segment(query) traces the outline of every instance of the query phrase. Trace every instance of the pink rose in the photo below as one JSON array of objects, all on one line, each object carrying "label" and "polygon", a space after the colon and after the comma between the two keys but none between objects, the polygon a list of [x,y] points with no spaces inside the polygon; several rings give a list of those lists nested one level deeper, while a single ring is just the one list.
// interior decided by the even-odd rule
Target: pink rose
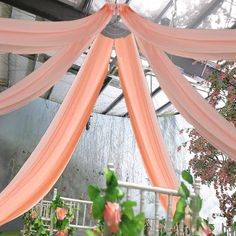
[{"label": "pink rose", "polygon": [[110,229],[110,230],[112,233],[116,233],[119,229],[119,224],[121,221],[121,210],[118,204],[116,203],[107,202],[106,206],[105,207],[103,215],[104,215],[104,219]]},{"label": "pink rose", "polygon": [[34,210],[33,210],[30,215],[32,219],[36,219],[38,215],[36,211]]},{"label": "pink rose", "polygon": [[63,208],[58,208],[55,210],[57,217],[57,219],[60,220],[64,220],[64,218],[65,218],[67,213],[67,209]]},{"label": "pink rose", "polygon": [[54,235],[57,236],[67,236],[68,234],[68,230],[66,229],[59,231]]}]

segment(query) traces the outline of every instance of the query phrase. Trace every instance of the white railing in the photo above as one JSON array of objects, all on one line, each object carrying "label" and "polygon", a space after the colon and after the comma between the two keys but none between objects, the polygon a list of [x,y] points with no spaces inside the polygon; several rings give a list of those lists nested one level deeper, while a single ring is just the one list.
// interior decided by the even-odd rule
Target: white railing
[{"label": "white railing", "polygon": [[[145,196],[149,195],[153,195],[154,199],[153,206],[153,217],[148,219],[150,224],[149,236],[159,236],[159,230],[166,230],[166,236],[170,236],[171,234],[172,227],[171,223],[172,219],[173,201],[173,197],[179,196],[177,191],[170,189],[155,187],[148,186],[125,182],[118,181],[119,186],[124,189],[126,195],[126,199],[133,200],[137,201],[137,212],[145,212]],[[74,213],[74,218],[70,225],[70,226],[79,230],[83,230],[92,228],[96,223],[91,216],[92,203],[93,202],[79,199],[75,199],[64,197],[60,198],[72,209],[76,209]],[[51,234],[55,231],[53,228],[53,213],[50,207],[51,201],[42,200],[41,202],[34,207],[37,211]],[[167,195],[168,199],[168,204],[167,211],[165,219],[166,219],[165,229],[159,227],[159,223],[161,219],[160,212],[160,195]],[[189,231],[182,221],[181,223],[177,228],[177,234],[182,236],[185,235],[189,235]],[[194,193],[190,195],[193,197],[200,193],[200,184],[197,180],[194,185]],[[192,221],[191,232],[194,228],[194,219],[197,219],[198,215],[194,215]],[[114,168],[113,164],[108,164],[108,168],[112,169],[114,172]],[[133,199],[134,191],[136,191],[136,196],[138,196],[138,201],[135,199]],[[57,189],[54,189],[53,200],[57,195]],[[140,235],[143,236],[144,232]],[[24,233],[24,229],[22,232]]]},{"label": "white railing", "polygon": [[226,233],[227,236],[236,236],[236,231],[232,228],[234,227],[226,226],[222,223],[222,233]]},{"label": "white railing", "polygon": [[[126,182],[118,181],[120,187],[125,189],[126,199],[131,199],[131,191],[138,193],[139,198],[137,202],[138,208],[138,212],[145,212],[145,195],[150,194],[148,195],[153,195],[154,199],[153,205],[154,217],[148,220],[151,222],[151,228],[149,232],[149,236],[159,236],[159,231],[164,229],[160,228],[159,223],[161,219],[159,212],[160,212],[160,195],[167,195],[168,199],[168,204],[165,225],[166,236],[170,236],[172,232],[172,221],[173,199],[174,196],[179,196],[178,191],[176,190],[164,188],[147,186],[131,183]],[[183,220],[176,230],[178,235],[189,235],[190,233],[188,228],[184,224]],[[190,195],[193,197],[200,193],[200,182],[197,180],[194,185],[194,192]],[[108,168],[115,171],[113,164],[108,164]],[[192,224],[191,228],[194,229],[194,225]],[[195,218],[199,217],[196,214],[194,217]],[[140,235],[143,236],[144,232]]]},{"label": "white railing", "polygon": [[[60,197],[61,200],[68,206],[70,210],[74,209],[73,219],[70,223],[70,227],[80,230],[84,230],[93,228],[93,226],[97,224],[96,223],[92,218],[91,216],[92,202],[90,201],[78,199],[74,199],[65,197]],[[50,233],[50,235],[54,235],[53,234],[56,230],[54,229],[53,220],[53,216],[54,214],[53,209],[50,208],[52,201],[42,200],[33,208],[38,213],[44,224]],[[55,187],[53,195],[53,199],[55,199],[57,195],[57,190]],[[25,228],[24,230],[23,228],[22,233],[24,236]]]}]

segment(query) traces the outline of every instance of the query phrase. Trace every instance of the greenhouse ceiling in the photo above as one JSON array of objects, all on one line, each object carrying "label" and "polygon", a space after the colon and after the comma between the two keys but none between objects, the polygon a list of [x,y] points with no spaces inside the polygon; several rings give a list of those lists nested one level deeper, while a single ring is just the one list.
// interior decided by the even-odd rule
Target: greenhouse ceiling
[{"label": "greenhouse ceiling", "polygon": [[[167,25],[171,27],[188,28],[211,28],[215,29],[224,28],[236,28],[236,0],[197,0],[193,1],[185,0],[128,0],[118,1],[116,3],[127,3],[137,12],[141,15],[148,18],[158,24]],[[82,18],[95,12],[102,7],[105,2],[114,2],[116,1],[94,0],[39,0],[35,1],[21,0],[4,0],[0,2],[0,10],[1,17],[6,17],[18,19],[37,20],[43,21],[46,20],[54,21],[71,20]],[[109,71],[94,107],[94,112],[109,115],[128,117],[127,109],[119,80],[115,52],[113,52],[110,62]],[[20,55],[6,54],[0,56],[0,91],[5,89],[11,86],[39,67],[43,63],[52,55],[41,54],[39,55]],[[169,55],[173,62],[199,92],[203,97],[208,98],[208,88],[200,83],[207,78],[209,74],[216,70],[216,63],[211,61],[196,61],[192,59],[183,58]],[[140,55],[150,92],[156,112],[157,116],[170,115],[176,115],[178,113],[159,86],[158,80],[152,72],[147,61]],[[73,65],[61,81],[60,81],[41,97],[61,104],[82,64],[87,52],[84,52]],[[106,36],[113,37],[122,37],[130,32],[125,28],[120,19],[114,18],[103,32]]]}]

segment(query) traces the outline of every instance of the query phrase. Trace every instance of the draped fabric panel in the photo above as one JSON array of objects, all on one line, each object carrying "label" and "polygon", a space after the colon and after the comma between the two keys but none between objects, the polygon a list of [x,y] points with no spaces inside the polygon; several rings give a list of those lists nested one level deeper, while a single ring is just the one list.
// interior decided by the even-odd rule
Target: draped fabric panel
[{"label": "draped fabric panel", "polygon": [[8,186],[6,187],[0,195],[0,225],[6,223],[27,211],[46,195],[53,186],[65,168],[74,150],[83,130],[90,115],[97,97],[104,81],[108,68],[113,41],[103,36],[99,36],[93,45],[88,55],[71,88],[58,112],[40,142],[23,167]]},{"label": "draped fabric panel", "polygon": [[[35,47],[40,51],[48,50],[51,51],[51,48],[57,48],[61,46],[66,46],[70,43],[81,40],[85,38],[91,37],[102,31],[106,24],[110,21],[114,8],[114,4],[105,4],[101,10],[94,14],[85,18],[73,21],[59,22],[36,22],[20,20],[8,19],[0,19],[0,46],[1,44],[0,51],[3,52],[18,52],[19,47],[25,47],[32,48],[32,53],[35,53],[33,47]],[[43,47],[44,49],[39,50],[38,47]]]},{"label": "draped fabric panel", "polygon": [[46,47],[39,47],[33,46],[35,47],[20,46],[4,45],[0,45],[0,54],[8,53],[21,54],[37,54],[51,52],[55,52],[66,46],[58,46],[52,47],[54,46]]},{"label": "draped fabric panel", "polygon": [[[146,79],[139,59],[139,55],[133,35],[128,36],[128,37],[115,40],[115,46],[117,55],[119,76],[124,94],[132,125],[143,160],[146,170],[151,181],[154,186],[174,189],[178,189],[178,181],[173,168],[166,149],[159,125],[148,89]],[[162,202],[166,208],[167,206],[167,198],[162,197]]]},{"label": "draped fabric panel", "polygon": [[188,82],[174,65],[163,51],[142,39],[137,39],[142,51],[148,60],[159,81],[161,87],[175,107],[188,122],[206,139],[217,148],[236,161],[236,130],[232,124],[225,119],[210,105],[205,100]]},{"label": "draped fabric panel", "polygon": [[189,29],[182,29],[163,26],[154,23],[141,17],[136,13],[127,5],[121,4],[119,7],[119,11],[123,21],[129,28],[132,32],[140,38],[145,40],[150,43],[171,54],[187,57],[201,59],[205,60],[214,59],[226,59],[231,60],[236,59],[236,30],[228,29],[221,30]]},{"label": "draped fabric panel", "polygon": [[11,87],[0,93],[0,115],[6,114],[19,108],[25,105],[34,99],[35,99],[44,93],[54,85],[58,80],[62,79],[65,73],[84,50],[86,50],[91,43],[92,39],[89,38],[82,40],[65,47],[53,56],[46,62],[39,67],[39,68]]}]

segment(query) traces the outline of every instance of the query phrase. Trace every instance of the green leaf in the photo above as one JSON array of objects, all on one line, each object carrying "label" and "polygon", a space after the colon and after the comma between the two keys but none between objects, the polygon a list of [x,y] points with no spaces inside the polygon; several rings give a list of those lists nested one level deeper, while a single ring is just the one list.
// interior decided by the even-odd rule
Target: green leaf
[{"label": "green leaf", "polygon": [[133,207],[137,206],[137,203],[133,201],[127,200],[128,201],[124,201],[121,205],[123,207]]},{"label": "green leaf", "polygon": [[180,212],[178,212],[176,211],[174,215],[173,221],[173,225],[177,225],[176,224],[181,222],[182,219],[184,219],[184,213]]},{"label": "green leaf", "polygon": [[136,224],[137,231],[141,232],[144,228],[145,222],[145,216],[143,212],[141,212],[141,213],[137,215],[134,217],[134,221]]},{"label": "green leaf", "polygon": [[215,227],[213,224],[209,224],[209,229],[210,227],[211,231],[214,231]]},{"label": "green leaf", "polygon": [[118,192],[116,188],[110,187],[108,188],[107,188],[105,197],[106,199],[107,200],[105,201],[116,202],[118,194]]},{"label": "green leaf", "polygon": [[105,172],[106,179],[106,183],[108,188],[111,187],[115,188],[116,187],[118,186],[118,182],[114,172],[109,169],[108,168]]},{"label": "green leaf", "polygon": [[117,187],[116,190],[117,188],[117,197],[119,200],[123,199],[123,198],[125,194],[121,189],[122,188]]},{"label": "green leaf", "polygon": [[185,209],[187,205],[186,200],[185,198],[180,198],[176,205],[176,210],[174,215],[173,222],[174,225],[181,222],[182,219],[184,219],[185,213]]},{"label": "green leaf", "polygon": [[133,219],[134,216],[134,212],[132,206],[131,208],[129,207],[125,208],[123,208],[122,212],[122,216],[125,216],[129,218],[130,220]]},{"label": "green leaf", "polygon": [[187,205],[186,200],[185,198],[180,198],[176,205],[176,211],[180,212],[185,213],[185,209]]},{"label": "green leaf", "polygon": [[137,228],[137,223],[133,220],[131,220],[127,218],[124,219],[123,218],[121,224],[120,222],[120,227],[122,234],[122,235],[129,236],[136,236],[140,235],[141,231],[139,229],[139,225]]},{"label": "green leaf", "polygon": [[89,185],[88,188],[88,194],[91,201],[93,201],[99,196],[100,192],[100,190],[97,186],[93,185]]},{"label": "green leaf", "polygon": [[105,205],[105,198],[100,196],[98,196],[93,202],[93,217],[96,219],[103,219],[103,213]]},{"label": "green leaf", "polygon": [[236,223],[235,221],[232,225],[232,228],[235,232],[236,230]]},{"label": "green leaf", "polygon": [[179,188],[178,193],[181,197],[188,198],[190,195],[190,193],[186,185],[182,182],[181,183],[181,184]]},{"label": "green leaf", "polygon": [[227,235],[226,231],[225,233],[222,233],[217,236],[227,236]]},{"label": "green leaf", "polygon": [[86,232],[87,236],[97,236],[97,234],[96,234],[91,230],[86,230]]},{"label": "green leaf", "polygon": [[122,214],[126,216],[131,220],[133,219],[134,215],[133,207],[137,205],[137,203],[129,200],[126,201],[121,204],[122,212]]},{"label": "green leaf", "polygon": [[185,170],[183,171],[182,172],[182,178],[190,184],[193,184],[193,178],[189,171]]},{"label": "green leaf", "polygon": [[200,211],[202,207],[202,200],[200,196],[198,195],[196,196],[192,199],[191,198],[190,207],[193,212],[200,212]]}]

